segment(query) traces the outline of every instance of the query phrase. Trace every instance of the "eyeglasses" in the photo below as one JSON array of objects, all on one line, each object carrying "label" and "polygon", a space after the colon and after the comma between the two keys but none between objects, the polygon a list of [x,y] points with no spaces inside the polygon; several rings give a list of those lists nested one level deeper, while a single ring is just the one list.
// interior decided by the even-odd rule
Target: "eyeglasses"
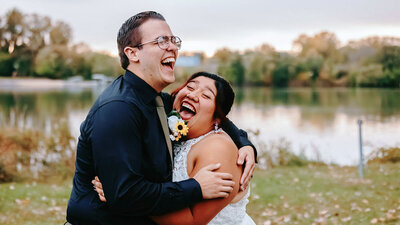
[{"label": "eyeglasses", "polygon": [[160,36],[155,39],[155,40],[139,44],[133,47],[138,47],[138,48],[146,44],[153,43],[157,43],[159,47],[159,48],[164,50],[168,48],[171,42],[173,44],[179,49],[181,48],[181,44],[182,42],[180,38],[176,36]]}]

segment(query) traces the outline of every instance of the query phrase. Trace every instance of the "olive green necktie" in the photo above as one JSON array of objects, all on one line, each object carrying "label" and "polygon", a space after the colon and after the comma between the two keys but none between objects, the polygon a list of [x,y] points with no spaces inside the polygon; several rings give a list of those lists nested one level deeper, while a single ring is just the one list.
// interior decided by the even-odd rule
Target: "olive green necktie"
[{"label": "olive green necktie", "polygon": [[167,119],[166,116],[162,99],[160,96],[156,96],[155,101],[156,99],[157,112],[162,126],[164,135],[168,148],[171,160],[172,165],[173,165],[173,161],[172,146],[171,141],[169,137],[169,131],[167,123]]}]

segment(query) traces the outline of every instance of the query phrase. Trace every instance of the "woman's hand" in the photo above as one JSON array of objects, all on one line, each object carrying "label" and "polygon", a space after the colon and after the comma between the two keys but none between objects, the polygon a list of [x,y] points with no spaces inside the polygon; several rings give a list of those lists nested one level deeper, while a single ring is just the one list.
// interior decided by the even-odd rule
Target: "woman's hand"
[{"label": "woman's hand", "polygon": [[102,202],[106,202],[106,197],[105,199],[103,188],[101,183],[98,177],[99,176],[95,176],[95,178],[92,182],[94,189],[98,194],[99,198]]},{"label": "woman's hand", "polygon": [[255,157],[253,148],[250,146],[245,146],[239,149],[239,155],[237,163],[238,165],[242,165],[245,164],[245,167],[242,175],[240,181],[240,190],[242,191],[246,190],[249,183],[251,179],[255,169]]}]

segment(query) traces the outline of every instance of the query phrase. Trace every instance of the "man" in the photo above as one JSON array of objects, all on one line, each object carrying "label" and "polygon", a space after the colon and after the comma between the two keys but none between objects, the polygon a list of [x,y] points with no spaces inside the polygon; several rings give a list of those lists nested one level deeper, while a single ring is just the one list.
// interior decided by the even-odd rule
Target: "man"
[{"label": "man", "polygon": [[[160,91],[175,80],[174,73],[174,67],[180,45],[180,39],[174,36],[164,18],[156,12],[143,12],[132,17],[123,24],[118,33],[118,47],[122,66],[126,71],[125,75],[118,78],[99,96],[82,125],[77,149],[76,170],[73,182],[73,188],[67,210],[67,221],[72,224],[155,224],[148,216],[153,215],[158,215],[184,208],[201,200],[227,196],[232,189],[233,184],[230,174],[211,172],[219,167],[211,165],[201,170],[194,178],[180,182],[171,182],[172,156],[168,149],[168,143],[163,134],[162,119],[156,109],[156,100],[161,94],[167,104],[169,96]],[[252,147],[247,146],[239,151],[241,164],[246,157],[247,166],[245,170],[248,175],[254,171],[254,155]],[[249,144],[246,134],[240,131],[232,124],[228,124],[226,130],[233,135],[238,147]],[[91,185],[91,181],[97,174],[102,182],[107,203],[102,203]],[[243,182],[245,186],[249,182],[245,175]]]}]

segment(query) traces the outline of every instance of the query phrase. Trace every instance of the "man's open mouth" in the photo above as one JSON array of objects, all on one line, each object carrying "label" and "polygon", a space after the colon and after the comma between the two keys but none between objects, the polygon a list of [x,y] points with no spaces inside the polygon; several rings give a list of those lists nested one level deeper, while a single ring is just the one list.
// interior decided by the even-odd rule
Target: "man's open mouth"
[{"label": "man's open mouth", "polygon": [[175,68],[174,67],[175,62],[175,58],[171,57],[169,57],[161,61],[162,66],[165,66],[170,68],[171,69]]},{"label": "man's open mouth", "polygon": [[182,119],[184,120],[188,120],[194,116],[195,114],[196,116],[196,110],[194,106],[188,102],[184,101],[183,101],[181,105],[181,107],[179,113]]}]

